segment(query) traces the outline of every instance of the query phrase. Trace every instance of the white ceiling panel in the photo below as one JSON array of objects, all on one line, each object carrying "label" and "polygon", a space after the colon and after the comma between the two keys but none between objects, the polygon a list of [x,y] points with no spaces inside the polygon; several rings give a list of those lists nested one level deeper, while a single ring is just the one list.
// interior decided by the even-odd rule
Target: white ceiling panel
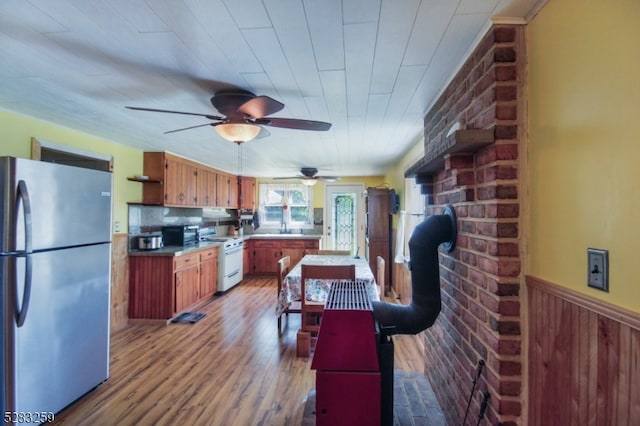
[{"label": "white ceiling panel", "polygon": [[383,0],[376,42],[375,56],[372,73],[370,89],[372,93],[391,93],[396,82],[400,65],[404,56],[420,2],[419,0],[406,0],[401,2],[390,0]]},{"label": "white ceiling panel", "polygon": [[304,5],[306,16],[313,45],[313,49],[318,71],[329,70],[344,69],[343,40],[341,0],[304,0]]},{"label": "white ceiling panel", "polygon": [[163,135],[165,131],[214,122],[205,117],[125,109],[129,106],[218,115],[209,100],[219,90],[240,89],[274,98],[286,106],[273,117],[331,122],[330,130],[322,132],[277,128],[264,123],[260,137],[243,145],[243,174],[261,177],[296,174],[301,166],[318,167],[322,173],[349,176],[382,174],[420,138],[424,113],[494,17],[518,22],[538,10],[543,0],[92,0],[0,0],[0,108],[143,150],[166,150],[233,173],[237,168],[237,146],[220,138],[211,125]]},{"label": "white ceiling panel", "polygon": [[286,57],[299,89],[303,96],[320,96],[322,91],[309,31],[307,25],[305,12],[302,3],[297,0],[268,0],[265,4],[281,46],[286,53]]},{"label": "white ceiling panel", "polygon": [[457,4],[449,0],[432,0],[428,2],[422,2],[417,13],[415,23],[411,35],[403,60],[403,65],[428,65],[431,61],[436,50],[455,12]]},{"label": "white ceiling panel", "polygon": [[374,56],[377,26],[372,23],[365,23],[363,24],[354,24],[346,25],[344,29],[345,39],[346,88],[348,116],[365,117],[371,78],[371,73]]},{"label": "white ceiling panel", "polygon": [[343,0],[343,6],[344,24],[346,25],[360,23],[377,23],[379,19],[381,0]]}]

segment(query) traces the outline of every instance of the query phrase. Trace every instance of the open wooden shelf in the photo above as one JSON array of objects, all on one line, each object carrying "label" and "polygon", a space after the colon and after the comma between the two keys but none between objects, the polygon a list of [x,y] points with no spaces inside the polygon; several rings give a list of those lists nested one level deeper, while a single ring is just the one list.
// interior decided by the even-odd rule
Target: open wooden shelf
[{"label": "open wooden shelf", "polygon": [[127,180],[135,182],[146,183],[162,183],[162,181],[158,179],[144,179],[137,177],[127,177]]}]

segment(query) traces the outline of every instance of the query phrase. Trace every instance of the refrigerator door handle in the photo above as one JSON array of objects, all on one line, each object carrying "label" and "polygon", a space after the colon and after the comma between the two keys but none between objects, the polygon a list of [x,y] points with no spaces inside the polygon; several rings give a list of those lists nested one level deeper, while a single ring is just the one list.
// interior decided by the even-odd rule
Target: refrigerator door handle
[{"label": "refrigerator door handle", "polygon": [[[16,216],[21,203],[23,206],[23,217],[25,228],[25,248],[24,252],[25,260],[25,274],[23,290],[22,304],[16,314],[17,327],[20,327],[24,324],[28,310],[30,299],[32,280],[32,220],[30,199],[26,183],[22,179],[18,183],[17,193]],[[16,300],[15,307],[19,306],[17,287],[15,293]]]}]

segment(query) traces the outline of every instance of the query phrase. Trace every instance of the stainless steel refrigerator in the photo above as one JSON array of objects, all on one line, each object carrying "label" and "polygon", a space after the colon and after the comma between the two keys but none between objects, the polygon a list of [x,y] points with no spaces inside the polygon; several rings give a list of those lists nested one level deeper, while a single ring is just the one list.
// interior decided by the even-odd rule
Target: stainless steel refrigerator
[{"label": "stainless steel refrigerator", "polygon": [[0,229],[0,276],[2,284],[0,298],[1,328],[1,402],[5,422],[10,419],[6,415],[17,417],[22,413],[58,412],[108,378],[109,372],[109,334],[112,173],[64,165],[0,156],[0,198],[2,202],[2,223]]}]

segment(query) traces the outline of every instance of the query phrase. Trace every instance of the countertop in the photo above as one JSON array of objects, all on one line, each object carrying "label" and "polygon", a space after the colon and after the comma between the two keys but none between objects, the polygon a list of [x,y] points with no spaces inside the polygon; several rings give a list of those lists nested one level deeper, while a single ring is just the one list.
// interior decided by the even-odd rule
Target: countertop
[{"label": "countertop", "polygon": [[247,239],[309,239],[313,239],[317,240],[322,238],[322,234],[309,234],[291,233],[287,234],[273,233],[269,233],[265,234],[255,233],[257,234],[246,235],[242,238]]},{"label": "countertop", "polygon": [[[194,245],[184,246],[167,246],[154,250],[146,250],[132,249],[128,251],[129,256],[179,256],[212,247],[217,247],[222,246],[223,242],[216,242],[202,241],[199,243]],[[322,238],[322,234],[297,234],[293,233],[289,234],[269,233],[264,234],[255,234],[245,235],[239,238],[243,240],[256,239],[285,239],[299,239],[318,240]]]},{"label": "countertop", "polygon": [[201,242],[197,244],[186,246],[166,246],[159,249],[151,250],[141,250],[133,249],[128,252],[129,256],[178,256],[212,247],[217,247],[222,246],[222,242]]}]

